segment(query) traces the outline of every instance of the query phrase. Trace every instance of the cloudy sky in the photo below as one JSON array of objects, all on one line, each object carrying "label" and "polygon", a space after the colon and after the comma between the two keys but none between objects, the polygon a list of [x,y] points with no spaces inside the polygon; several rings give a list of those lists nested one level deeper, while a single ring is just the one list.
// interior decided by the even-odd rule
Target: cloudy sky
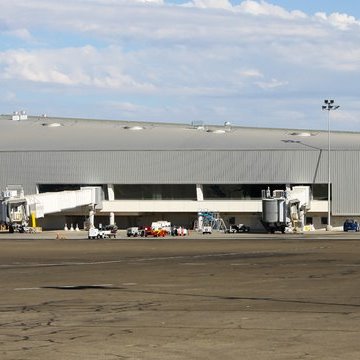
[{"label": "cloudy sky", "polygon": [[17,110],[26,110],[28,114],[70,117],[192,123],[222,124],[226,121],[242,126],[327,129],[327,113],[320,110],[324,98],[334,98],[341,108],[331,113],[331,125],[332,129],[360,131],[360,2],[352,0],[270,0],[266,1],[236,0],[0,0],[0,113],[7,114]]}]

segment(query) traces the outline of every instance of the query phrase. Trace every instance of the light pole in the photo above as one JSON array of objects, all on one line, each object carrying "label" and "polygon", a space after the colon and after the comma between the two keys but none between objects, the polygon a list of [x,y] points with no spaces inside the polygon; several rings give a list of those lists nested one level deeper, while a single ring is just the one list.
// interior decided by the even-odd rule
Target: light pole
[{"label": "light pole", "polygon": [[335,104],[333,99],[325,99],[324,101],[324,105],[322,106],[322,110],[324,110],[328,111],[328,212],[327,225],[326,230],[329,231],[331,230],[331,162],[330,153],[331,149],[330,126],[330,111],[339,109],[339,106]]}]

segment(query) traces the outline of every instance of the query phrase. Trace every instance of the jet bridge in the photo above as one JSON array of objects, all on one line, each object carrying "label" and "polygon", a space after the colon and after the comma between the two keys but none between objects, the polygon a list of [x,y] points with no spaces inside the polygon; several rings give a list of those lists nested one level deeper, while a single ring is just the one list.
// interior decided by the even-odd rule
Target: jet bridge
[{"label": "jet bridge", "polygon": [[65,210],[73,209],[84,206],[89,206],[89,212],[90,222],[93,223],[95,207],[100,210],[102,206],[102,187],[83,187],[78,190],[53,192],[25,195],[21,186],[8,186],[6,190],[2,192],[2,197],[0,200],[0,223],[5,224],[9,227],[9,230],[15,230],[28,225],[30,218],[34,219],[43,218],[46,214],[59,213]]},{"label": "jet bridge", "polygon": [[291,188],[287,188],[287,190],[274,190],[271,195],[270,187],[266,190],[262,190],[262,217],[261,222],[267,231],[273,233],[276,231],[281,231],[282,233],[289,232],[303,232],[305,214],[311,207],[311,192],[309,186],[294,186]]}]

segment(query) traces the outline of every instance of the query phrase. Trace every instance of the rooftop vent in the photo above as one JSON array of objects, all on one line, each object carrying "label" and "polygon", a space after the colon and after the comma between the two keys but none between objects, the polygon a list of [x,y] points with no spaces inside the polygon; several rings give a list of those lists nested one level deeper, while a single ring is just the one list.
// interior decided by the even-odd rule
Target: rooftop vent
[{"label": "rooftop vent", "polygon": [[14,121],[27,120],[28,117],[25,111],[15,111],[14,113],[13,111],[12,120]]},{"label": "rooftop vent", "polygon": [[208,129],[207,132],[210,133],[218,134],[222,134],[226,133],[226,130],[222,129]]},{"label": "rooftop vent", "polygon": [[59,127],[63,126],[63,124],[55,122],[53,123],[42,123],[41,125],[45,127],[56,128],[54,127]]},{"label": "rooftop vent", "polygon": [[138,131],[146,129],[142,126],[125,126],[124,129],[134,131]]},{"label": "rooftop vent", "polygon": [[227,122],[224,122],[224,127],[227,132],[230,132],[231,130],[231,123],[229,121],[225,121]]},{"label": "rooftop vent", "polygon": [[300,131],[298,132],[292,132],[287,135],[295,136],[304,137],[316,136],[318,134],[316,133],[304,132]]}]

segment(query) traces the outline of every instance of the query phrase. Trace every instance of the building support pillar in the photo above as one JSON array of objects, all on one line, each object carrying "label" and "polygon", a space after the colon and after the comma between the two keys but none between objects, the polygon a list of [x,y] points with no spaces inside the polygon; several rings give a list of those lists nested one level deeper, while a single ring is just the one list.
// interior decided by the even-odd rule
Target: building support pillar
[{"label": "building support pillar", "polygon": [[[114,186],[113,184],[109,184],[107,185],[108,195],[108,199],[109,201],[113,201],[115,200],[114,191]],[[115,225],[115,216],[114,212],[110,212],[109,215],[109,224],[111,225]]]},{"label": "building support pillar", "polygon": [[95,211],[95,206],[93,205],[91,205],[89,209],[89,228],[93,228],[94,227]]},{"label": "building support pillar", "polygon": [[111,225],[115,225],[115,216],[114,212],[110,212],[109,217],[109,224]]},{"label": "building support pillar", "polygon": [[108,200],[111,201],[115,200],[114,191],[114,186],[113,184],[109,184],[107,185],[108,195]]},{"label": "building support pillar", "polygon": [[[198,202],[202,202],[204,200],[203,189],[203,185],[201,184],[196,184],[196,190],[197,200]],[[197,231],[201,231],[203,228],[203,217],[201,212],[199,208],[198,211],[198,217],[196,229]]]},{"label": "building support pillar", "polygon": [[204,200],[203,189],[203,185],[201,184],[196,184],[196,189],[197,201],[202,201]]}]

